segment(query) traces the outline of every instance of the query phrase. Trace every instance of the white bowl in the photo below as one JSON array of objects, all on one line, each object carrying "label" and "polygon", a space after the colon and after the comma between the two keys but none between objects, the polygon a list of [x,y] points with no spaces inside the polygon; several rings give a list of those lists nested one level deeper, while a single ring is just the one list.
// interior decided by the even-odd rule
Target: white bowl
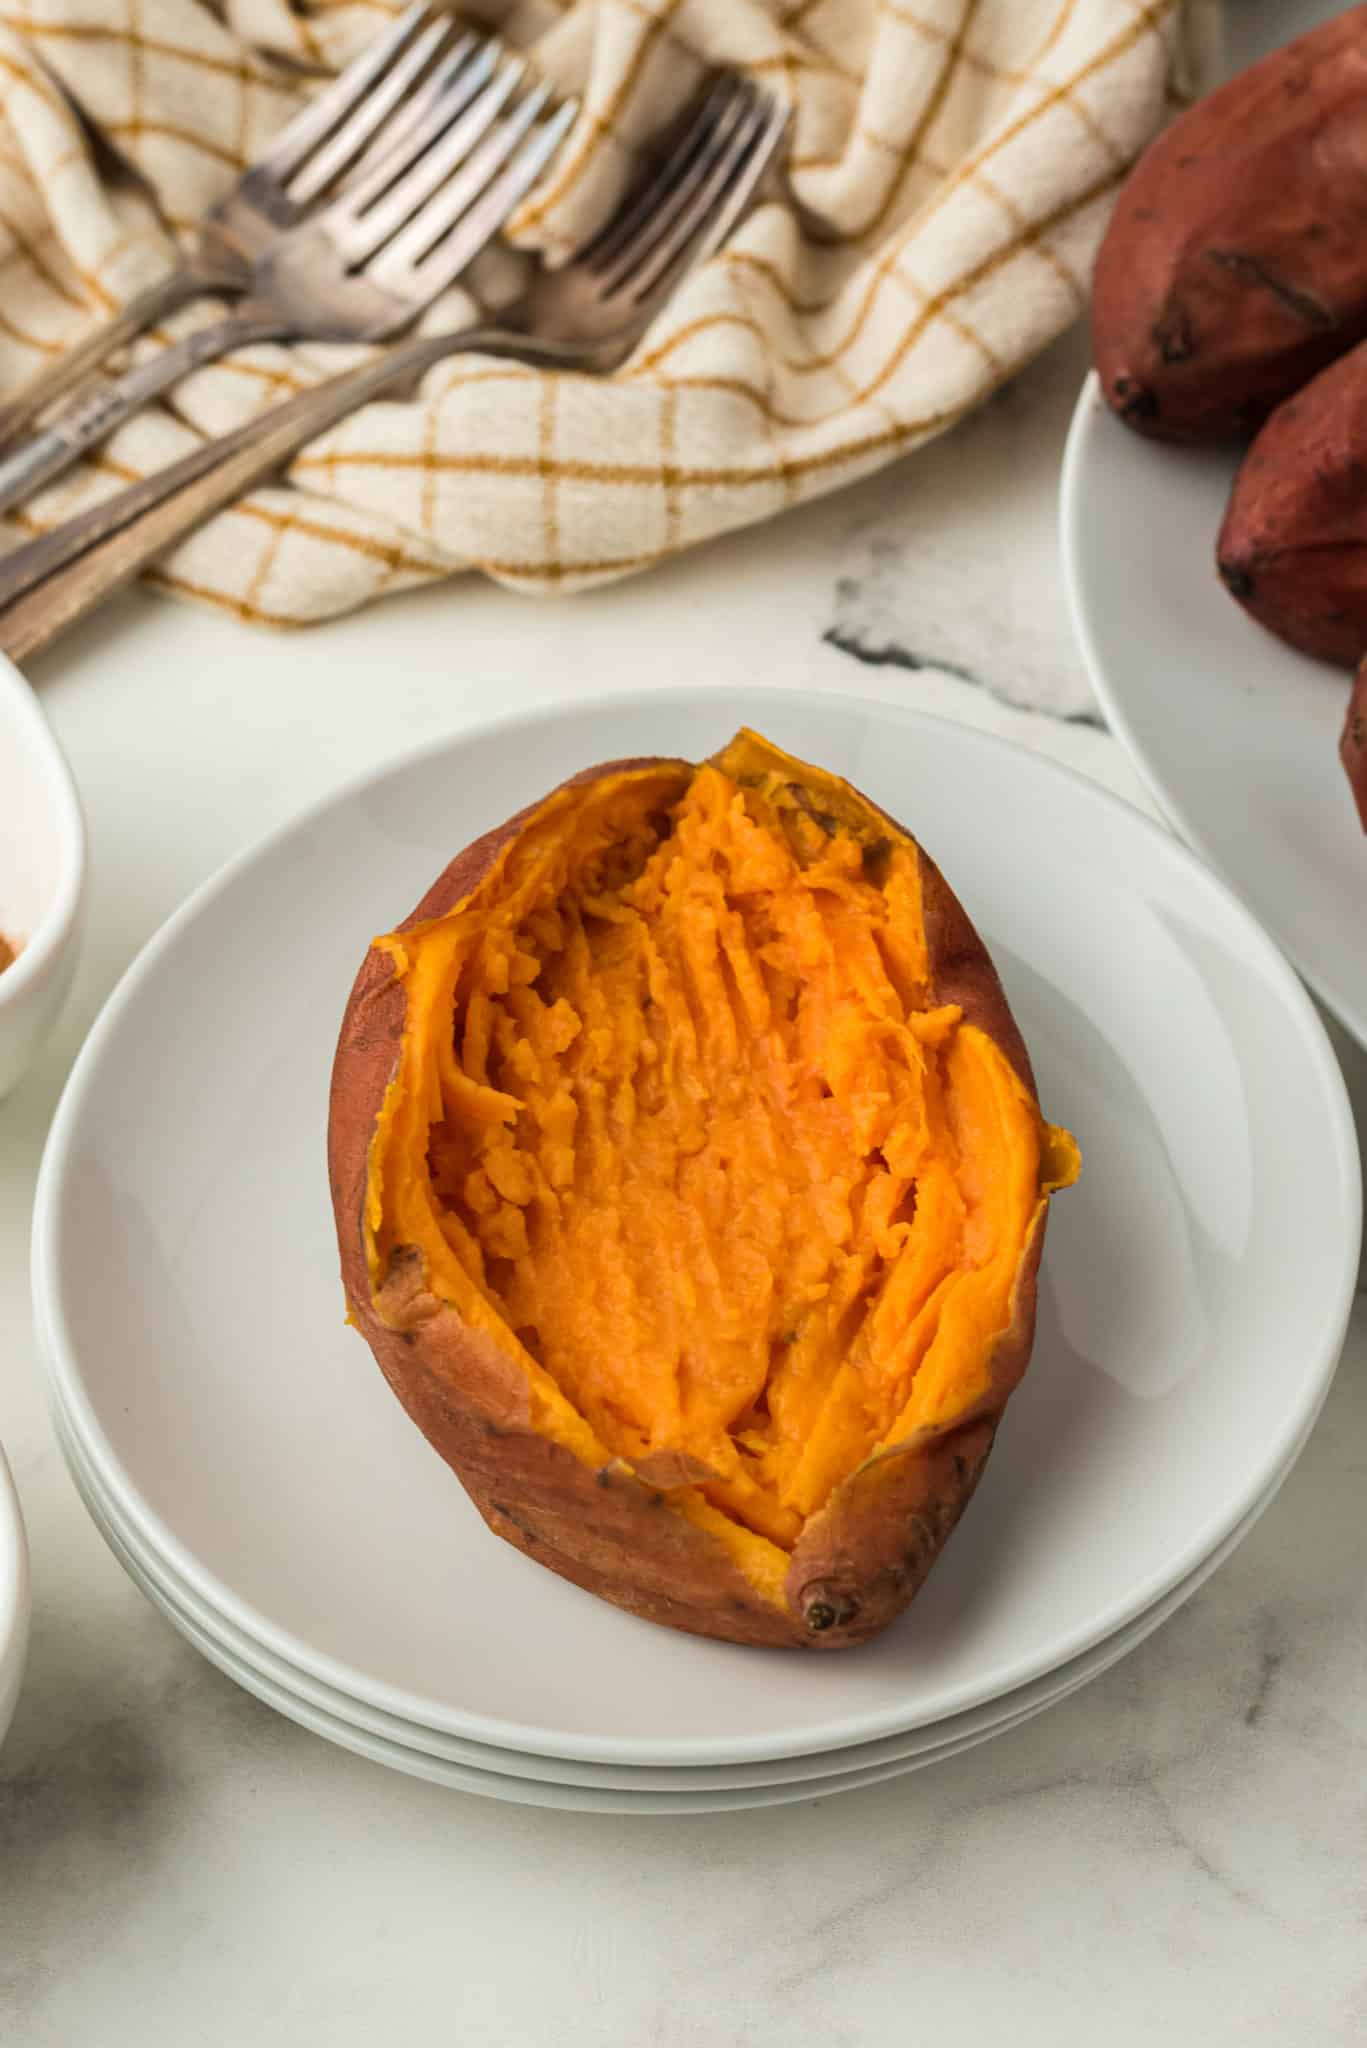
[{"label": "white bowl", "polygon": [[5,1737],[16,1705],[27,1649],[30,1607],[30,1587],[27,1545],[19,1504],[4,1454],[0,1449],[0,1743]]},{"label": "white bowl", "polygon": [[84,900],[86,841],[81,810],[69,768],[29,685],[12,663],[0,656],[0,935],[18,955],[0,974],[0,1098],[9,1091],[44,1043],[69,988],[76,961]]}]

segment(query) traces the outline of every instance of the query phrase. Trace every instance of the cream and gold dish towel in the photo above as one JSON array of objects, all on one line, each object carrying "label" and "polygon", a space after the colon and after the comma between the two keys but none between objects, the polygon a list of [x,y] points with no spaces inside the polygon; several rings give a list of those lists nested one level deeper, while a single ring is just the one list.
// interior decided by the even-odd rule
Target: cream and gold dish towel
[{"label": "cream and gold dish towel", "polygon": [[[642,569],[674,551],[842,486],[952,426],[1079,314],[1106,213],[1127,168],[1187,89],[1211,29],[1210,0],[738,0],[513,0],[461,10],[529,52],[538,70],[584,101],[580,118],[550,175],[513,222],[513,245],[560,261],[606,216],[632,175],[636,151],[694,91],[706,65],[740,66],[795,108],[785,199],[765,204],[681,291],[616,378],[550,375],[463,354],[432,371],[414,399],[372,405],[305,450],[289,473],[191,537],[154,573],[162,584],[261,623],[301,624],[470,566],[529,591],[562,590]],[[0,393],[11,393],[88,324],[166,267],[171,243],[264,146],[318,77],[350,59],[400,5],[391,0],[0,0]],[[357,348],[260,346],[198,373],[23,514],[17,530],[38,528],[357,359]],[[520,264],[495,252],[471,278],[487,304],[516,289]],[[445,328],[474,314],[474,300],[457,290],[425,322]]]}]

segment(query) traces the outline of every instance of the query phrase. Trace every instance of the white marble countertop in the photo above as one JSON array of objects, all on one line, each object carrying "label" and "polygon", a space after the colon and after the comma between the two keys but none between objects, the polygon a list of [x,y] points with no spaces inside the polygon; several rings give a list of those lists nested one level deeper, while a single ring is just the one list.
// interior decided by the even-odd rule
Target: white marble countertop
[{"label": "white marble countertop", "polygon": [[[1024,1729],[879,1789],[771,1811],[682,1820],[596,1818],[520,1809],[434,1789],[346,1755],[277,1716],[203,1662],[135,1592],[96,1536],[65,1473],[43,1407],[29,1324],[25,1237],[39,1150],[67,1066],[99,1003],[147,933],[219,861],[358,769],[473,718],[580,689],[767,680],[904,698],[1035,745],[1143,803],[1134,774],[1099,722],[1065,620],[1053,523],[1056,466],[1084,355],[1074,336],[954,436],[872,482],[635,583],[556,604],[519,599],[475,582],[419,599],[432,657],[373,686],[353,657],[384,648],[384,611],[279,645],[182,609],[162,614],[153,658],[146,597],[135,597],[35,676],[86,796],[96,879],[83,971],[55,1044],[0,1115],[0,1435],[11,1451],[33,1544],[36,1606],[28,1682],[0,1766],[0,2038],[21,2048],[474,2044],[482,2048],[893,2043],[951,2033],[975,2042],[1149,2048],[1149,2042],[1358,2044],[1366,2037],[1367,1605],[1360,1560],[1367,1409],[1367,1315],[1360,1305],[1332,1399],[1296,1472],[1248,1541],[1182,1611],[1115,1670]],[[1354,1092],[1367,1100],[1367,1060],[1345,1049]]]}]

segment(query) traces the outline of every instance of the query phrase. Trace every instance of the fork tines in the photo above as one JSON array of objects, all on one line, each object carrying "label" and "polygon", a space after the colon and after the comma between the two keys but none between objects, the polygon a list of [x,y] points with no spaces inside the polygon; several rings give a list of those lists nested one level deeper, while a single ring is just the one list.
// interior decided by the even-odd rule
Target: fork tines
[{"label": "fork tines", "polygon": [[726,238],[770,164],[791,115],[787,107],[743,77],[723,74],[705,91],[677,144],[664,151],[654,177],[628,198],[581,254],[608,294],[624,293],[637,301],[668,291],[683,267],[690,267]]},{"label": "fork tines", "polygon": [[454,165],[464,158],[492,124],[518,83],[522,66],[515,62],[496,70],[497,49],[486,43],[469,60],[435,75],[397,137],[388,131],[370,169],[362,165],[319,217],[348,263],[362,264],[401,225],[431,191],[431,168],[439,153],[444,164]]},{"label": "fork tines", "polygon": [[436,224],[442,236],[420,261],[420,272],[436,290],[455,279],[478,251],[497,233],[542,174],[578,115],[578,101],[568,99],[520,145],[500,173],[448,232],[441,233],[440,214],[449,210],[439,204],[428,217],[428,226]]},{"label": "fork tines", "polygon": [[552,103],[551,87],[544,82],[514,101],[528,74],[525,60],[513,56],[499,63],[498,45],[484,44],[469,58],[445,64],[398,142],[387,136],[385,149],[370,171],[351,179],[318,219],[349,267],[364,267],[372,282],[408,298],[434,296],[459,273],[497,231],[539,175],[575,118],[578,103],[564,102],[542,121]]},{"label": "fork tines", "polygon": [[437,74],[469,61],[479,48],[479,39],[423,0],[413,0],[393,24],[291,121],[254,168],[259,176],[283,186],[298,207],[319,201],[374,143],[381,150],[403,131],[409,118],[408,101],[427,91]]},{"label": "fork tines", "polygon": [[544,84],[516,100],[529,72],[525,58],[507,56],[498,41],[458,29],[451,17],[415,0],[385,34],[286,130],[260,165],[297,206],[324,204],[316,219],[350,268],[365,268],[373,281],[407,296],[436,294],[473,258],[535,182],[575,118],[578,103],[565,103],[551,112],[551,88]]}]

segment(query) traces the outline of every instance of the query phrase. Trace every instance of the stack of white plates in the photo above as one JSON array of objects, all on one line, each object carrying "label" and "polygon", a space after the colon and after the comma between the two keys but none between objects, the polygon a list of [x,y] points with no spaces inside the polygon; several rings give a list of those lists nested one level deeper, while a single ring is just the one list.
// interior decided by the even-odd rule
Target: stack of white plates
[{"label": "stack of white plates", "polygon": [[[575,709],[460,737],[340,795],[229,869],[179,911],[129,972],[84,1047],[55,1122],[36,1204],[35,1297],[62,1444],[92,1515],[134,1579],[211,1661],[296,1720],[361,1753],[438,1782],[526,1803],[643,1813],[694,1812],[808,1799],[931,1763],[1039,1712],[1126,1653],[1220,1562],[1275,1493],[1314,1421],[1337,1359],[1357,1269],[1360,1197],[1354,1134],[1340,1077],[1315,1012],[1280,956],[1230,894],[1173,840],[1091,785],[982,735],[872,703],[762,691],[737,700],[699,691]],[[323,1160],[328,1070],[345,995],[370,935],[402,917],[456,848],[577,767],[611,756],[707,751],[742,721],[853,779],[914,829],[945,868],[993,950],[1034,1058],[1046,1111],[1080,1136],[1085,1178],[1053,1209],[1034,1355],[977,1498],[912,1610],[871,1647],[834,1655],[746,1651],[655,1629],[591,1599],[497,1542],[388,1392],[362,1343],[345,1328]]]},{"label": "stack of white plates", "polygon": [[25,1662],[30,1616],[29,1568],[25,1532],[18,1501],[4,1453],[0,1447],[0,1742],[7,1732],[17,1700]]}]

